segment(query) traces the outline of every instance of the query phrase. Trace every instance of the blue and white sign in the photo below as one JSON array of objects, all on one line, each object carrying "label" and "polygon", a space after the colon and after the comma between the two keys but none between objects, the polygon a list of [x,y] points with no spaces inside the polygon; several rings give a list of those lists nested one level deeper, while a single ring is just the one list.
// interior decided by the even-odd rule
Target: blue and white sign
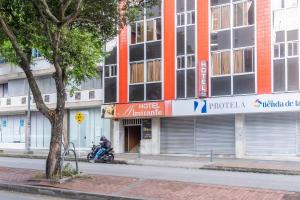
[{"label": "blue and white sign", "polygon": [[285,94],[256,95],[245,96],[223,97],[202,99],[182,100],[177,100],[173,101],[172,106],[172,116],[188,116],[207,115],[226,114],[249,113],[275,112],[283,112],[300,111],[300,93],[287,93]]},{"label": "blue and white sign", "polygon": [[20,119],[20,127],[24,127],[25,124],[24,119]]}]

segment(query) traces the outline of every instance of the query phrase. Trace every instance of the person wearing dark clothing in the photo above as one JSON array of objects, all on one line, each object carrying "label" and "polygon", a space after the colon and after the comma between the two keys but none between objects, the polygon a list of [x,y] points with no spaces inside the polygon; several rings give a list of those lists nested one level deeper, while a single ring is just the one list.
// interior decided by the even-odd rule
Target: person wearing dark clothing
[{"label": "person wearing dark clothing", "polygon": [[97,152],[94,158],[94,160],[95,160],[99,159],[106,150],[111,148],[111,142],[104,136],[103,135],[100,139],[100,147]]}]

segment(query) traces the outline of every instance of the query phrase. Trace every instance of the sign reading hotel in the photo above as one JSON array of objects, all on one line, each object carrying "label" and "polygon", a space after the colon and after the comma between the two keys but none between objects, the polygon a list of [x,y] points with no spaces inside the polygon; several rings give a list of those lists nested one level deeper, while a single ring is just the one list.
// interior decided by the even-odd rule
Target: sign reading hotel
[{"label": "sign reading hotel", "polygon": [[157,117],[170,116],[172,111],[171,107],[173,105],[172,104],[169,100],[165,102],[154,102],[140,103],[120,104],[115,105],[115,118],[126,118],[145,117]]},{"label": "sign reading hotel", "polygon": [[197,95],[201,98],[204,98],[208,96],[208,72],[207,61],[201,61],[198,66],[198,90],[199,94]]},{"label": "sign reading hotel", "polygon": [[202,99],[184,100],[177,100],[173,101],[172,106],[172,116],[192,116],[224,114],[249,113],[281,112],[300,111],[300,93],[286,93],[284,94],[256,95],[245,96],[231,97],[223,97]]}]

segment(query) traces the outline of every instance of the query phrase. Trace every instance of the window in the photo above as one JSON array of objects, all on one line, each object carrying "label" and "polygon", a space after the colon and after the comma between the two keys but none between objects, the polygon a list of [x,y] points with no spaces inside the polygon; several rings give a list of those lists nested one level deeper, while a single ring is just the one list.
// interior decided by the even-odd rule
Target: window
[{"label": "window", "polygon": [[34,58],[38,58],[42,57],[41,53],[36,49],[32,49],[32,57]]},{"label": "window", "polygon": [[162,40],[161,23],[161,6],[160,4],[150,8],[145,8],[144,12],[146,15],[141,16],[139,21],[134,22],[131,26],[131,43],[129,46],[130,51],[129,55],[130,59],[129,68],[129,101],[161,100],[162,96],[162,86],[161,73],[162,67],[161,63],[162,51],[161,38]]},{"label": "window", "polygon": [[255,21],[254,4],[255,0],[211,0],[211,17],[212,21],[210,46],[211,52],[210,51],[211,77],[211,95],[213,96],[228,95],[251,94],[255,93],[255,32],[254,27]]},{"label": "window", "polygon": [[253,25],[254,23],[254,5],[253,1],[247,1],[243,2],[234,4],[234,25],[235,27],[242,26]]},{"label": "window", "polygon": [[130,65],[130,83],[132,84],[139,83],[143,83],[144,81],[144,63],[134,63]]},{"label": "window", "polygon": [[[117,45],[117,41],[118,40],[114,39],[112,40],[107,42],[106,47],[106,51],[108,55],[105,59],[103,70],[103,73],[101,70],[100,73],[104,78],[104,102],[107,103],[113,103],[117,102],[117,78],[118,74],[117,55],[118,50]],[[94,83],[97,85],[102,85],[102,80],[98,80]],[[93,95],[92,93],[90,97],[94,96]],[[99,87],[100,86],[96,87],[99,88]]]},{"label": "window", "polygon": [[0,97],[8,97],[8,83],[3,83],[5,84],[0,84]]},{"label": "window", "polygon": [[213,52],[212,57],[213,75],[215,76],[222,75],[226,75],[230,74],[230,52],[226,51],[228,52],[214,53]]},{"label": "window", "polygon": [[161,64],[160,60],[156,60],[152,61],[148,61],[147,64],[147,82],[156,82],[161,81]]},{"label": "window", "polygon": [[177,24],[176,37],[177,45],[176,50],[177,54],[176,63],[176,86],[177,84],[176,94],[177,98],[190,98],[196,96],[196,71],[195,73],[196,65],[195,51],[196,47],[196,37],[195,32],[196,34],[195,25],[196,18],[195,9],[195,0],[177,0]]},{"label": "window", "polygon": [[224,6],[219,6],[212,8],[212,24],[213,30],[217,30],[229,28],[230,26],[230,5],[226,5]]},{"label": "window", "polygon": [[278,92],[299,91],[300,86],[299,75],[299,30],[299,21],[298,0],[272,0],[273,16],[273,32],[272,36],[273,46],[273,91]]},{"label": "window", "polygon": [[234,72],[237,73],[242,73],[253,72],[254,70],[254,59],[253,48],[247,48],[249,49],[245,49],[235,50],[234,53]]}]

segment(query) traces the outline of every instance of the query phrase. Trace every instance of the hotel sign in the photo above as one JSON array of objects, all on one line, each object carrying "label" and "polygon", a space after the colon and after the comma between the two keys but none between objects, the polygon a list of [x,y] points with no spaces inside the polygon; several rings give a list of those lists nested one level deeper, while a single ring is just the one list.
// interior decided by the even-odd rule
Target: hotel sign
[{"label": "hotel sign", "polygon": [[140,117],[138,118],[147,117],[159,117],[170,116],[172,111],[171,107],[172,105],[171,101],[166,101],[164,102],[150,102],[140,103],[120,104],[116,104],[115,107],[115,113],[114,117],[117,118],[133,118]]},{"label": "hotel sign", "polygon": [[198,74],[198,97],[200,98],[204,98],[208,97],[208,72],[207,61],[201,61],[198,66],[198,70],[197,68]]}]

